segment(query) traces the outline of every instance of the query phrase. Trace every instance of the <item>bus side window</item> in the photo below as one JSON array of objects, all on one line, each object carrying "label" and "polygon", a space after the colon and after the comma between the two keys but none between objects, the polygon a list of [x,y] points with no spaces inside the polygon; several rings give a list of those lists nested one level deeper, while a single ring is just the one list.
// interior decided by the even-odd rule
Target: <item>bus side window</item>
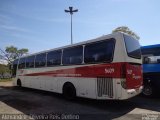
[{"label": "bus side window", "polygon": [[26,68],[34,68],[34,62],[35,56],[30,56],[26,58]]},{"label": "bus side window", "polygon": [[61,50],[56,50],[58,51],[52,51],[48,52],[47,57],[47,65],[48,67],[53,66],[60,65],[61,63],[61,54],[62,54]]},{"label": "bus side window", "polygon": [[160,63],[160,59],[157,59],[157,63]]},{"label": "bus side window", "polygon": [[68,65],[81,64],[82,63],[83,53],[83,46],[78,46],[76,47],[64,49],[63,54],[63,63],[64,65]]},{"label": "bus side window", "polygon": [[144,58],[143,56],[143,64],[148,64],[149,62],[149,58],[145,56]]},{"label": "bus side window", "polygon": [[41,53],[43,54],[39,54],[36,56],[35,63],[35,67],[44,67],[46,64],[46,53]]},{"label": "bus side window", "polygon": [[19,61],[18,69],[24,69],[25,67],[25,58],[21,58]]},{"label": "bus side window", "polygon": [[113,58],[114,46],[114,40],[110,39],[112,40],[106,41],[104,41],[91,43],[85,46],[84,58],[84,62],[86,63],[90,63],[105,62],[111,62]]}]

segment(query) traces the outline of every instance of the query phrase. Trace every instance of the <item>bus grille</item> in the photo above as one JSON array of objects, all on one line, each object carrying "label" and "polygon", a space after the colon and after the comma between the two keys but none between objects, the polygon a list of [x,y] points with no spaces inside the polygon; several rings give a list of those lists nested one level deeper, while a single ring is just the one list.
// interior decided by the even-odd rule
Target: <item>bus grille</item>
[{"label": "bus grille", "polygon": [[98,97],[107,96],[111,98],[113,97],[113,82],[112,78],[97,78],[97,87]]}]

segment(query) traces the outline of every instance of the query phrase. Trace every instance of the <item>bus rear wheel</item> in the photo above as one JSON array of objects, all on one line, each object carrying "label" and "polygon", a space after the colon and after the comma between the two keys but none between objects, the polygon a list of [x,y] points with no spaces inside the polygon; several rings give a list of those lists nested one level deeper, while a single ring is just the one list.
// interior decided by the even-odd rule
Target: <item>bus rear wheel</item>
[{"label": "bus rear wheel", "polygon": [[68,82],[69,83],[65,83],[63,87],[63,94],[66,99],[71,100],[75,99],[76,95],[76,90],[73,84]]}]

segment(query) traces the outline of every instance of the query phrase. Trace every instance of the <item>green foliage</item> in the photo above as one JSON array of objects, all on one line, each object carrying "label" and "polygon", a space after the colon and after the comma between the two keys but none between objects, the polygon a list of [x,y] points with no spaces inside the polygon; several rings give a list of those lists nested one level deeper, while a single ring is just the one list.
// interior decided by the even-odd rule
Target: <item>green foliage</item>
[{"label": "green foliage", "polygon": [[113,33],[120,32],[125,33],[132,36],[133,37],[138,40],[141,38],[136,34],[136,33],[131,30],[126,26],[122,26],[118,27],[111,32]]},{"label": "green foliage", "polygon": [[28,49],[24,48],[23,49],[19,49],[17,52],[19,57],[23,56],[23,55],[28,53]]},{"label": "green foliage", "polygon": [[8,61],[8,65],[9,64],[13,63],[11,62],[18,58],[26,54],[28,54],[28,49],[25,48],[19,49],[17,47],[11,46],[7,46],[9,47],[6,47],[5,51],[2,51],[1,49],[2,55],[1,53],[0,58],[2,58]]},{"label": "green foliage", "polygon": [[11,61],[17,58],[18,54],[17,55],[18,49],[17,48],[13,46],[8,46],[10,47],[6,47],[5,53],[6,51],[6,57],[7,55],[8,59],[12,60]]},{"label": "green foliage", "polygon": [[9,66],[0,64],[0,75],[2,76],[6,73],[10,73],[10,71]]}]

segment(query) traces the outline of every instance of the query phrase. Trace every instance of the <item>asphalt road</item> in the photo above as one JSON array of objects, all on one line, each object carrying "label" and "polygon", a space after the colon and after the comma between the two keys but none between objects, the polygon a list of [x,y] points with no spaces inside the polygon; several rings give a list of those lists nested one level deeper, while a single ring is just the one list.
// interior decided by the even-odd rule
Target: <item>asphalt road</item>
[{"label": "asphalt road", "polygon": [[0,119],[4,119],[10,116],[4,116],[9,114],[14,115],[14,114],[23,115],[27,115],[28,118],[24,118],[27,119],[43,119],[42,116],[45,116],[44,119],[50,118],[51,119],[77,119],[84,120],[82,119],[89,120],[105,120],[109,119],[126,120],[149,120],[153,119],[156,120],[160,119],[160,98],[145,98],[142,96],[137,96],[128,100],[122,101],[100,101],[81,98],[77,98],[76,100],[72,101],[65,100],[62,95],[57,94],[50,92],[45,92],[43,91],[24,88],[20,89],[18,88],[12,87],[12,85],[5,83],[1,84],[0,82]]}]

